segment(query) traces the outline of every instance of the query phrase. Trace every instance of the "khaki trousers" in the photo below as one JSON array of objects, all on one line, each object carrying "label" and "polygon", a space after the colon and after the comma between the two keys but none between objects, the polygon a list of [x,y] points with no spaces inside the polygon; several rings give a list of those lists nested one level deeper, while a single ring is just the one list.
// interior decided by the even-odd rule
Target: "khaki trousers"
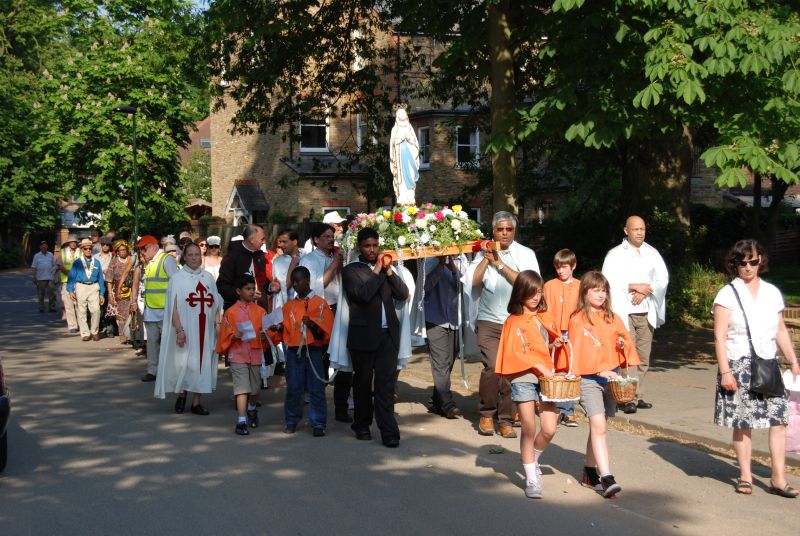
[{"label": "khaki trousers", "polygon": [[72,300],[67,289],[67,283],[61,283],[61,298],[63,303],[68,330],[78,329],[78,324],[77,320],[78,316],[77,309],[77,302]]},{"label": "khaki trousers", "polygon": [[[98,334],[100,321],[99,285],[96,283],[85,285],[77,282],[75,287],[77,298],[78,321],[80,332],[82,337]],[[87,307],[91,318],[91,328],[87,317]]]},{"label": "khaki trousers", "polygon": [[645,313],[630,314],[628,318],[629,330],[641,362],[637,367],[639,380],[638,385],[637,398],[643,398],[644,389],[643,389],[645,377],[650,365],[650,358],[654,329],[649,323],[646,312]]},{"label": "khaki trousers", "polygon": [[49,308],[51,311],[55,310],[56,299],[55,294],[55,289],[52,280],[39,280],[36,282],[39,311],[44,311],[44,300],[46,295],[48,300]]}]

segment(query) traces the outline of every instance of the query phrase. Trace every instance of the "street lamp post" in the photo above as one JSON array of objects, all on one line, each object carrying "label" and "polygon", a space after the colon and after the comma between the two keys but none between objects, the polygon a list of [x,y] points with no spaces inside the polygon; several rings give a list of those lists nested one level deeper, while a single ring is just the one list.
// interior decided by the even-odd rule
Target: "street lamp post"
[{"label": "street lamp post", "polygon": [[138,220],[138,180],[136,154],[137,154],[136,143],[136,115],[140,108],[138,107],[128,105],[113,108],[115,112],[127,114],[132,116],[132,121],[133,143],[132,147],[133,157],[134,194],[134,235],[133,239],[134,241],[138,240],[139,235]]}]

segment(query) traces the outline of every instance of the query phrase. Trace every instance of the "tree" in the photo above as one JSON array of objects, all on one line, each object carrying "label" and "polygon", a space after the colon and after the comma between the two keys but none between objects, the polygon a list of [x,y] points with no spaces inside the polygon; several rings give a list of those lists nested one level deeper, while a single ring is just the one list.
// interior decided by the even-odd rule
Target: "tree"
[{"label": "tree", "polygon": [[3,106],[14,107],[16,120],[3,125],[12,140],[21,140],[0,172],[15,179],[0,186],[0,195],[12,199],[11,207],[4,202],[1,216],[8,224],[21,211],[26,211],[23,225],[29,228],[52,224],[59,199],[79,198],[84,210],[101,214],[107,225],[127,231],[132,227],[132,137],[130,117],[113,112],[114,107],[131,104],[144,107],[137,116],[137,162],[139,169],[139,214],[143,229],[153,229],[185,218],[178,179],[177,148],[188,143],[187,127],[206,114],[207,98],[204,93],[204,68],[193,60],[202,31],[201,21],[188,0],[74,0],[65,5],[54,2],[30,0],[7,0],[14,5],[7,16],[13,20],[10,54],[2,60],[9,77],[4,76]]},{"label": "tree", "polygon": [[191,152],[188,166],[180,172],[183,194],[186,199],[198,198],[210,202],[212,197],[211,172],[211,161],[210,154],[207,150],[201,149],[195,149]]}]

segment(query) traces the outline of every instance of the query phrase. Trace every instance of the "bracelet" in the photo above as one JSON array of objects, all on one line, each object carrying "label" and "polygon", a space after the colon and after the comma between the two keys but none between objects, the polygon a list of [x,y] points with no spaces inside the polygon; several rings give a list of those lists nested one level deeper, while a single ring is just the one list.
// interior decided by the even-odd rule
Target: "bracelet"
[{"label": "bracelet", "polygon": [[182,329],[176,330],[176,334],[184,333],[185,332],[183,328],[180,328]]},{"label": "bracelet", "polygon": [[731,374],[733,373],[729,370],[730,371],[720,372],[720,375]]}]

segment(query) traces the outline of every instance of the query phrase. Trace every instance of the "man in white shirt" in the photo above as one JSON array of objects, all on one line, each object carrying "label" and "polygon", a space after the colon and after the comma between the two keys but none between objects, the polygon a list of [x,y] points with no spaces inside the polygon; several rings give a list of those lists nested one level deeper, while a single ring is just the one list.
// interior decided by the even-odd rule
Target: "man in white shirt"
[{"label": "man in white shirt", "polygon": [[610,283],[612,308],[623,320],[627,320],[630,332],[641,360],[641,364],[637,366],[639,379],[637,401],[625,404],[623,410],[626,414],[634,413],[639,409],[650,409],[652,404],[644,400],[644,379],[649,368],[653,331],[665,322],[665,297],[669,279],[669,275],[664,262],[657,250],[645,242],[646,228],[644,220],[640,216],[632,215],[626,221],[624,232],[626,236],[622,243],[609,251],[604,261],[602,271]]},{"label": "man in white shirt", "polygon": [[[339,215],[338,211],[332,211],[325,214],[323,218],[322,222],[331,226],[334,231],[334,245],[339,246],[341,240],[344,235],[344,229],[342,225],[346,220],[346,219]],[[315,247],[313,237],[309,237],[302,248],[303,254],[311,253]]]},{"label": "man in white shirt", "polygon": [[37,288],[39,313],[44,312],[44,299],[46,293],[49,305],[49,312],[56,312],[56,300],[54,282],[54,276],[56,269],[55,262],[53,254],[48,251],[48,243],[45,241],[40,241],[40,251],[35,254],[31,263],[33,282]]}]

